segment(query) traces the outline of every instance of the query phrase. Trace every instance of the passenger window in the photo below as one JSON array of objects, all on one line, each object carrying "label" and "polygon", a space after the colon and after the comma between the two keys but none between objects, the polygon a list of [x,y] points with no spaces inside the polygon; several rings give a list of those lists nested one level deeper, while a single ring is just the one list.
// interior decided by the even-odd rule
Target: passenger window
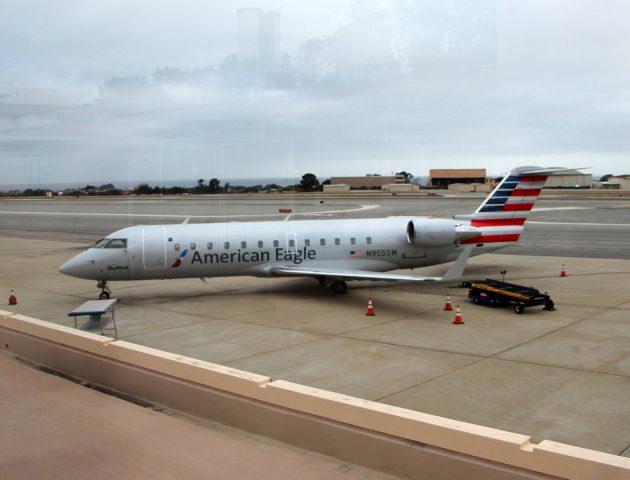
[{"label": "passenger window", "polygon": [[280,246],[279,245],[279,241],[278,240],[274,240],[273,242],[273,246],[276,247]]},{"label": "passenger window", "polygon": [[320,244],[321,246],[325,246],[326,244],[326,240],[323,238],[320,239]]},{"label": "passenger window", "polygon": [[207,245],[207,250],[212,250],[213,248],[213,244],[212,242],[208,242]]},{"label": "passenger window", "polygon": [[370,237],[366,237],[366,243],[368,244],[372,244],[372,238]]},{"label": "passenger window", "polygon": [[258,248],[263,248],[264,244],[262,243],[264,242],[259,240],[258,243]]},{"label": "passenger window", "polygon": [[335,238],[335,245],[340,245],[340,240],[339,238]]},{"label": "passenger window", "polygon": [[127,248],[127,240],[125,239],[111,239],[105,248]]},{"label": "passenger window", "polygon": [[224,245],[224,247],[226,250],[230,248],[230,244],[229,242],[225,242]]},{"label": "passenger window", "polygon": [[241,248],[247,248],[247,246],[246,241],[242,241],[241,244]]},{"label": "passenger window", "polygon": [[196,242],[195,244],[194,242],[190,244],[190,248],[192,251],[196,250]]},{"label": "passenger window", "polygon": [[355,237],[351,237],[350,242],[353,245],[357,244],[356,243],[356,239]]},{"label": "passenger window", "polygon": [[180,245],[179,243],[175,243],[174,245],[174,249],[175,251],[179,251],[180,249]]},{"label": "passenger window", "polygon": [[289,242],[289,247],[295,247],[295,241],[294,239],[290,239]]},{"label": "passenger window", "polygon": [[310,239],[305,239],[304,241],[304,245],[307,247],[311,246],[310,245]]}]

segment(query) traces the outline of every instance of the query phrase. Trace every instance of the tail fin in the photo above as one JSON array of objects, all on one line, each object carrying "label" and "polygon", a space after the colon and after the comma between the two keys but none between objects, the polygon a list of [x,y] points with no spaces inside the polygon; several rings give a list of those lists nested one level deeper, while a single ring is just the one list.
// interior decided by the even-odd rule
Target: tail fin
[{"label": "tail fin", "polygon": [[543,169],[539,167],[520,167],[511,171],[499,184],[472,215],[457,218],[470,220],[470,226],[482,232],[480,236],[462,241],[461,244],[490,244],[494,247],[499,248],[518,241],[524,229],[524,225],[529,213],[532,209],[549,175],[555,172],[567,169],[561,168]]}]

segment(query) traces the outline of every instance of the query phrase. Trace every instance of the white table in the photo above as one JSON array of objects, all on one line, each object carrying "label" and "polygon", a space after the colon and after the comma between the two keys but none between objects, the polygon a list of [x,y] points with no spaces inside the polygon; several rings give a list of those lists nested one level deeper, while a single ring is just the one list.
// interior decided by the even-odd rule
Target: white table
[{"label": "white table", "polygon": [[[117,330],[115,320],[114,306],[118,301],[118,299],[107,299],[105,300],[93,300],[87,301],[72,311],[67,315],[74,317],[74,325],[77,329],[77,317],[82,316],[99,316],[101,334],[105,335],[104,331],[113,331],[114,335],[114,338],[117,338]],[[103,328],[103,317],[107,312],[111,312],[111,318],[113,327]]]}]

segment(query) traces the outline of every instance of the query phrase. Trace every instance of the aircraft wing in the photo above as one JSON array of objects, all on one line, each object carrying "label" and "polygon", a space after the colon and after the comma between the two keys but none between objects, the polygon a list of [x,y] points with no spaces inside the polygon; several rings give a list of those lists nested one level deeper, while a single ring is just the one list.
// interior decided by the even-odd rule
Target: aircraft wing
[{"label": "aircraft wing", "polygon": [[319,277],[327,277],[340,278],[348,280],[396,281],[423,282],[434,282],[454,280],[461,277],[470,254],[472,247],[466,247],[446,273],[442,277],[432,276],[419,276],[350,269],[320,268],[310,268],[294,266],[276,266],[270,268],[269,273],[273,275]]}]

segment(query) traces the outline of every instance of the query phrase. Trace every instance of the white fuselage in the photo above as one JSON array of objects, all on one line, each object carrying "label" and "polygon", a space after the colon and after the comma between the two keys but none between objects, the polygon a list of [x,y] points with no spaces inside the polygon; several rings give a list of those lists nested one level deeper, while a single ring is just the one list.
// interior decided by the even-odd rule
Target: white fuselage
[{"label": "white fuselage", "polygon": [[[161,225],[143,225],[126,228],[110,234],[107,238],[125,240],[125,248],[90,248],[67,262],[59,269],[64,273],[79,277],[100,280],[131,280],[248,275],[253,276],[268,276],[270,268],[277,265],[302,267],[341,268],[378,272],[427,266],[455,260],[461,249],[456,241],[441,245],[422,246],[410,243],[406,229],[410,220],[435,221],[425,217],[386,217],[388,218],[218,223]],[[494,250],[502,245],[483,245],[472,250],[474,255]]]}]

